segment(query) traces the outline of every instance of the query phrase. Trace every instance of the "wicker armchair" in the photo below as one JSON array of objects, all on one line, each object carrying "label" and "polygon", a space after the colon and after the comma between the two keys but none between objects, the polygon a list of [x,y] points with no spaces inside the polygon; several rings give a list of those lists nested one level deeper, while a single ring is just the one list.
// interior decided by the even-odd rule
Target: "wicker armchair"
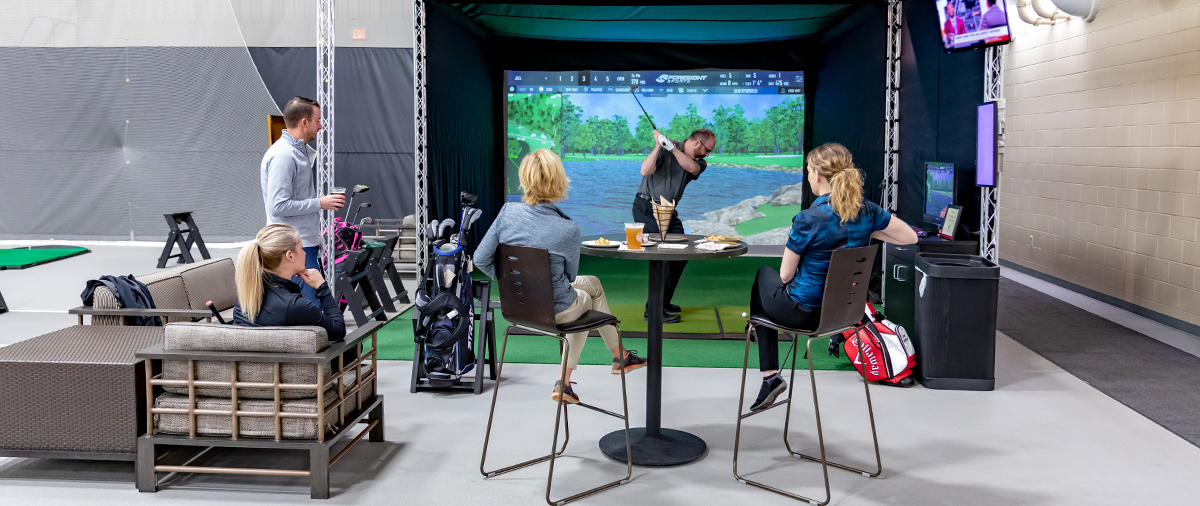
[{"label": "wicker armchair", "polygon": [[[139,491],[156,492],[159,474],[179,472],[310,477],[312,499],[329,498],[329,468],[365,437],[374,442],[384,441],[383,396],[377,394],[376,333],[385,323],[373,321],[357,329],[342,342],[329,344],[324,330],[319,327],[241,327],[200,323],[171,323],[164,328],[164,342],[136,353],[153,364],[146,369],[147,400],[145,407],[150,431],[138,439],[137,484]],[[212,447],[265,448],[307,451],[311,462],[308,470],[255,469],[210,467],[172,463]],[[351,436],[351,442],[331,458],[329,452],[334,443]],[[368,427],[354,436],[350,429],[361,422]],[[350,360],[343,352],[355,350],[357,358]],[[181,446],[184,452],[162,451]]]}]

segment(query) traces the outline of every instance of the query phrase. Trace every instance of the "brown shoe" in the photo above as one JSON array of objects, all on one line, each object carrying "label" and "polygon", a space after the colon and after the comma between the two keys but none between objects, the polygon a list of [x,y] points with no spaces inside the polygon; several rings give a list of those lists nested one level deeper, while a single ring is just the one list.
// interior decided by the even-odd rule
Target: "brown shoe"
[{"label": "brown shoe", "polygon": [[616,375],[620,375],[623,368],[625,372],[629,372],[647,366],[647,361],[643,358],[636,356],[636,350],[628,350],[628,355],[623,359],[613,358],[611,374]]},{"label": "brown shoe", "polygon": [[574,392],[570,384],[569,384],[564,388],[561,381],[556,381],[554,387],[552,396],[552,400],[556,402],[562,402],[566,404],[579,404],[580,401],[578,397]]}]

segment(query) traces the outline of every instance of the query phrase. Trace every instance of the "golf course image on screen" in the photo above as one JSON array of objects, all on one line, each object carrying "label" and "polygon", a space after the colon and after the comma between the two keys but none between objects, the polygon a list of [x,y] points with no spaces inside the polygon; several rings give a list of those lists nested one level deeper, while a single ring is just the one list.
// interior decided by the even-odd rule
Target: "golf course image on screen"
[{"label": "golf course image on screen", "polygon": [[549,149],[560,156],[572,185],[567,199],[558,206],[579,224],[583,235],[615,233],[632,218],[632,203],[641,180],[640,163],[654,147],[652,132],[655,127],[671,140],[682,141],[697,128],[708,128],[717,135],[716,148],[706,159],[709,168],[687,187],[677,209],[688,233],[740,236],[752,244],[784,244],[792,217],[801,210],[804,155],[803,150],[805,109],[803,71],[783,71],[706,69],[683,71],[581,71],[559,72],[507,71],[505,89],[507,116],[506,191],[509,201],[519,201],[521,194],[517,170],[522,159],[532,150]]}]

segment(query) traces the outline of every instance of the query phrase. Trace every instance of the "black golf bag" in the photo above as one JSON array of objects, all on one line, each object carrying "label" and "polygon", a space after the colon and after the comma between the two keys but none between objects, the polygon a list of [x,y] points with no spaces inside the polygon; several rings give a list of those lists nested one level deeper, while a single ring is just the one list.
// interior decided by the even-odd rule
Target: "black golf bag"
[{"label": "black golf bag", "polygon": [[471,226],[482,212],[470,206],[477,200],[475,196],[464,192],[461,196],[463,206],[460,221],[456,226],[454,219],[447,219],[440,223],[435,220],[426,225],[426,232],[431,242],[431,254],[416,293],[416,318],[414,326],[414,338],[423,350],[424,362],[413,367],[422,367],[431,383],[447,386],[452,385],[475,367],[474,339],[476,322],[473,287],[469,270],[470,256],[464,246]]}]

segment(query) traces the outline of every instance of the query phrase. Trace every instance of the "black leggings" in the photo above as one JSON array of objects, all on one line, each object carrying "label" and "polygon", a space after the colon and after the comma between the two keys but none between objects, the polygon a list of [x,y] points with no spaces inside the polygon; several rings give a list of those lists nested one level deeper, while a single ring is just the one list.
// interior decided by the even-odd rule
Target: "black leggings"
[{"label": "black leggings", "polygon": [[[785,327],[808,330],[814,330],[819,323],[820,308],[810,308],[791,299],[776,269],[764,265],[758,270],[751,294],[751,315],[765,315],[771,320]],[[755,327],[758,345],[761,371],[779,370],[778,331],[765,327]]]}]

